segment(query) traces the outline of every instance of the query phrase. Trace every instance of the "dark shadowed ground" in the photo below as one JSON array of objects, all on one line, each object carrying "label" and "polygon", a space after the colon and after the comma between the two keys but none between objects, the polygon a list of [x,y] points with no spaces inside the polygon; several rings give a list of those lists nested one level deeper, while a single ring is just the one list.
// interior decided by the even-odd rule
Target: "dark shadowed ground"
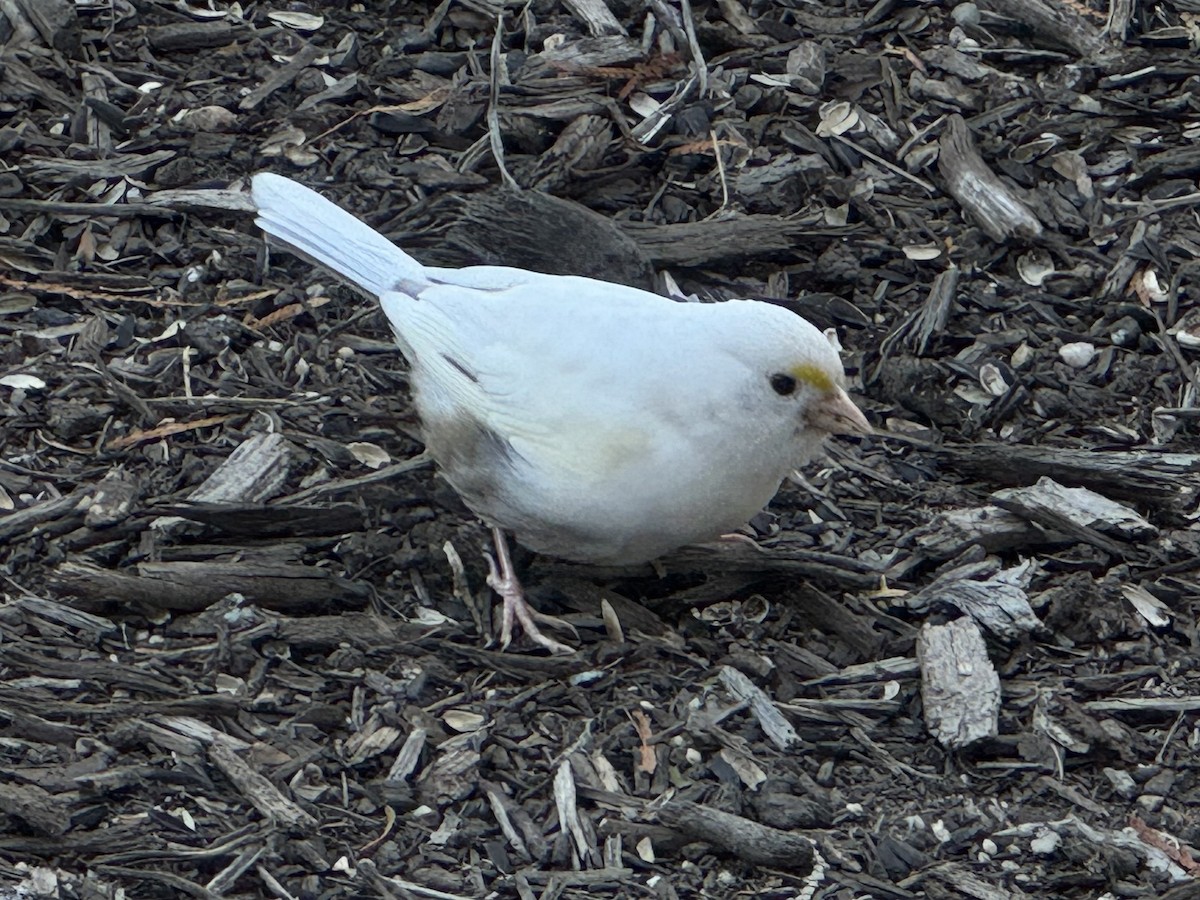
[{"label": "dark shadowed ground", "polygon": [[[1200,8],[1191,0],[1089,8],[1075,0],[844,3],[599,1],[295,4],[0,0],[0,897],[877,897],[1195,897],[1198,802],[1197,559],[1200,199]],[[700,295],[771,297],[839,333],[854,394],[884,435],[832,443],[746,532],[756,540],[683,550],[657,567],[605,572],[536,557],[522,561],[535,603],[578,627],[573,657],[495,647],[481,553],[487,535],[419,455],[404,366],[374,305],[296,258],[263,249],[244,190],[248,175],[269,168],[321,190],[430,263],[502,262]]]}]

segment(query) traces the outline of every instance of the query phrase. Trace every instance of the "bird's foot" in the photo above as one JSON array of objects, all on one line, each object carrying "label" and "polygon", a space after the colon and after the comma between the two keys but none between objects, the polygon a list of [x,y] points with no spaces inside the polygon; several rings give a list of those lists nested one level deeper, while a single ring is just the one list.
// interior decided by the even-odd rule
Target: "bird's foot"
[{"label": "bird's foot", "polygon": [[531,607],[525,598],[523,589],[512,565],[505,537],[498,529],[492,529],[496,548],[496,558],[486,554],[489,570],[487,583],[503,600],[500,640],[502,649],[506,649],[511,641],[514,622],[518,622],[529,639],[554,653],[574,653],[575,649],[544,634],[536,623],[568,630],[578,638],[577,630],[568,622],[539,612]]}]

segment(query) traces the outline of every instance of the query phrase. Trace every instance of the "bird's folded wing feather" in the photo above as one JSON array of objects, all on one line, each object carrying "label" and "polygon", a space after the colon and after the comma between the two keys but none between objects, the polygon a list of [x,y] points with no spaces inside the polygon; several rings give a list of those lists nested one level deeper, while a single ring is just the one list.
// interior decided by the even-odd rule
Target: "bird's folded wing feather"
[{"label": "bird's folded wing feather", "polygon": [[[644,414],[647,398],[664,389],[663,378],[675,380],[679,370],[676,360],[687,355],[675,347],[658,300],[669,307],[673,301],[586,279],[567,279],[488,267],[480,276],[488,284],[501,283],[504,272],[522,273],[528,281],[503,291],[435,284],[415,298],[385,293],[380,301],[396,332],[413,351],[417,364],[429,370],[427,381],[445,396],[426,399],[464,410],[536,468],[560,471],[566,476],[604,475],[645,457],[652,442],[652,421]],[[619,389],[621,377],[632,367],[639,368],[637,397]]]}]

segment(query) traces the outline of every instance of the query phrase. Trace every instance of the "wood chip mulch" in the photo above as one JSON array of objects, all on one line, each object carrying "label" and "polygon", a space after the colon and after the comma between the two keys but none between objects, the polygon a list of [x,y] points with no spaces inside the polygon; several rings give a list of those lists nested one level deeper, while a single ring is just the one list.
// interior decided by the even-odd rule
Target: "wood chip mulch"
[{"label": "wood chip mulch", "polygon": [[[790,0],[447,0],[441,4],[0,0],[0,868],[0,897],[483,898],[487,897],[1128,898],[1199,897],[1200,571],[1198,406],[1200,333],[1200,6],[1193,0],[1098,5],[1092,0],[801,3]],[[833,443],[735,542],[682,550],[653,567],[605,571],[533,557],[522,560],[534,602],[578,628],[572,657],[495,647],[479,526],[421,456],[401,359],[374,305],[298,259],[265,252],[244,186],[267,169],[316,187],[431,264],[492,262],[592,275],[701,298],[768,297],[839,333],[854,392],[882,433]]]}]

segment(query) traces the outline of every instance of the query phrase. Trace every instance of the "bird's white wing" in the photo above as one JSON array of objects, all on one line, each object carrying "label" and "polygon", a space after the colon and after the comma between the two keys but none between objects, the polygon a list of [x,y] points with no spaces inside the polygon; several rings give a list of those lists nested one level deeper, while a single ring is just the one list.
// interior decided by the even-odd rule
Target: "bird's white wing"
[{"label": "bird's white wing", "polygon": [[[414,298],[390,293],[381,297],[382,306],[397,333],[412,349],[415,364],[425,370],[422,382],[424,416],[432,419],[460,408],[537,469],[560,471],[564,477],[606,476],[647,455],[656,444],[655,431],[673,424],[647,414],[646,403],[664,392],[693,390],[695,379],[713,374],[705,368],[725,363],[697,350],[693,317],[679,314],[674,301],[641,291],[583,278],[566,278],[489,267],[480,276],[489,289],[435,283]],[[526,281],[499,291],[494,288],[505,272],[522,274]],[[637,392],[621,390],[622,376],[636,369]],[[448,271],[451,276],[479,272],[480,268]]]}]

